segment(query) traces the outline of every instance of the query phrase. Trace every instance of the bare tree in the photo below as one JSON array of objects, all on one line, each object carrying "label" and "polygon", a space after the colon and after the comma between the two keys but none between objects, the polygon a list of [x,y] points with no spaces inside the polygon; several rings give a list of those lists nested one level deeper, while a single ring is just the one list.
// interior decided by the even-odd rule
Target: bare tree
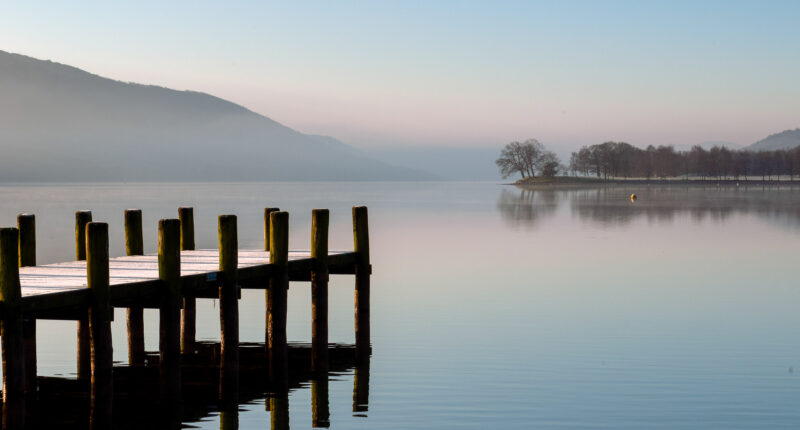
[{"label": "bare tree", "polygon": [[522,178],[531,177],[535,177],[535,168],[544,151],[543,145],[534,139],[529,139],[522,143],[515,141],[508,144],[502,149],[500,157],[496,160],[496,164],[499,168],[503,178],[507,178],[515,174],[519,173]]},{"label": "bare tree", "polygon": [[550,151],[544,151],[537,161],[537,167],[540,171],[542,176],[545,177],[551,178],[557,175],[561,168],[561,164],[556,154]]}]

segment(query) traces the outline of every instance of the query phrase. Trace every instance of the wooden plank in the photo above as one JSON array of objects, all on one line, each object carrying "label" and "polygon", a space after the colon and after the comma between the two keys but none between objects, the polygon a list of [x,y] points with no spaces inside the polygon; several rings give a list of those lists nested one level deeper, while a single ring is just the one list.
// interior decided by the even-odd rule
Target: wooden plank
[{"label": "wooden plank", "polygon": [[[46,313],[58,309],[86,305],[86,261],[73,261],[19,268],[23,308],[27,314]],[[157,255],[117,257],[109,261],[112,306],[120,306],[124,303],[134,305],[139,301],[147,301],[151,307],[156,305],[158,278],[158,266]],[[181,252],[181,290],[184,295],[195,294],[199,297],[215,297],[219,279],[219,251],[211,249]],[[260,250],[239,250],[238,255],[239,281],[243,288],[266,289],[272,271],[269,252]],[[288,252],[289,279],[293,281],[309,281],[312,267],[310,251],[301,250]],[[357,254],[347,251],[330,251],[328,261],[330,274],[353,274]]]}]

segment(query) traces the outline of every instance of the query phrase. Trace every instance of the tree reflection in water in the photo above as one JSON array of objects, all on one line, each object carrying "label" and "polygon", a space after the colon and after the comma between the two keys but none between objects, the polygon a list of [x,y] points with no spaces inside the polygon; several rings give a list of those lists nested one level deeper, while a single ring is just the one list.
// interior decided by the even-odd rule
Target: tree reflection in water
[{"label": "tree reflection in water", "polygon": [[533,227],[541,220],[553,215],[558,207],[558,200],[561,194],[550,190],[519,189],[515,190],[507,189],[503,188],[497,206],[504,220],[516,227]]},{"label": "tree reflection in water", "polygon": [[[563,201],[568,203],[570,213],[585,222],[599,223],[605,227],[624,226],[638,219],[644,219],[649,223],[671,223],[678,217],[688,217],[696,223],[710,222],[721,223],[734,216],[753,215],[785,228],[800,229],[800,187],[778,186],[756,187],[644,186],[629,187],[620,186],[601,187],[549,188],[505,188],[501,191],[497,206],[503,219],[515,227],[520,226],[534,228],[543,220],[554,215]],[[629,197],[634,192],[638,198],[633,203]]]}]

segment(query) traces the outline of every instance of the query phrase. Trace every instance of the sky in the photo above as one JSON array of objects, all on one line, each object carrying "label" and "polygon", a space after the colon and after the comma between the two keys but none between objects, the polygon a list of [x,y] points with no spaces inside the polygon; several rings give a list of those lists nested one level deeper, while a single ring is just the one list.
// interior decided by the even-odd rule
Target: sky
[{"label": "sky", "polygon": [[617,139],[642,146],[720,141],[749,144],[770,134],[800,126],[800,1],[425,1],[213,2],[209,1],[133,2],[47,1],[21,2],[4,0],[0,2],[0,49],[68,64],[109,78],[205,92],[225,98],[305,133],[331,135],[357,147],[416,146],[495,147],[513,140],[536,138],[554,150]]}]

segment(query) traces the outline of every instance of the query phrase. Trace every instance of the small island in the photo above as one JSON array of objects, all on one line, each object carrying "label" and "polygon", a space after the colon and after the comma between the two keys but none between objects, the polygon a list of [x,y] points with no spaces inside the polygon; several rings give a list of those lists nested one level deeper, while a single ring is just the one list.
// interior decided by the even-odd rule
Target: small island
[{"label": "small island", "polygon": [[800,147],[769,150],[731,150],[724,146],[714,146],[707,150],[698,144],[687,151],[677,151],[674,146],[652,146],[642,149],[627,143],[610,141],[601,144],[585,146],[571,154],[569,165],[563,165],[556,155],[535,139],[530,139],[523,142],[511,142],[504,147],[496,163],[503,177],[521,176],[514,184],[522,186],[585,185],[724,185],[738,186],[747,185],[800,185]]}]

